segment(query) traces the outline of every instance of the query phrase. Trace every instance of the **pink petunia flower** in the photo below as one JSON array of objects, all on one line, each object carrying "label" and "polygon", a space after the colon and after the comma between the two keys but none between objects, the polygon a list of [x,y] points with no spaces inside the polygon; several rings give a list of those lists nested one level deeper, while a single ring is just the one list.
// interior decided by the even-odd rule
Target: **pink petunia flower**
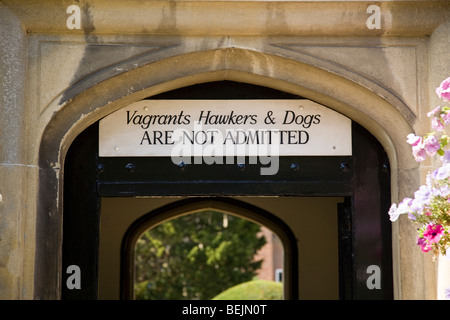
[{"label": "pink petunia flower", "polygon": [[440,99],[442,99],[446,101],[450,101],[450,77],[446,79],[442,81],[442,82],[438,88],[436,88],[436,93]]},{"label": "pink petunia flower", "polygon": [[412,149],[412,153],[416,161],[419,162],[423,161],[426,159],[427,153],[425,149],[423,147],[419,145],[420,146],[413,146]]},{"label": "pink petunia flower", "polygon": [[444,113],[442,113],[441,115],[442,121],[443,119],[445,125],[450,124],[450,113],[446,112]]},{"label": "pink petunia flower", "polygon": [[440,132],[444,130],[445,128],[444,121],[442,118],[434,117],[432,120],[432,128]]},{"label": "pink petunia flower", "polygon": [[427,252],[431,250],[431,244],[429,244],[425,238],[419,237],[418,237],[417,241],[417,245],[419,245],[420,246],[422,251],[425,252]]},{"label": "pink petunia flower", "polygon": [[413,146],[417,146],[417,145],[421,144],[422,140],[422,137],[416,135],[412,133],[409,133],[407,137],[407,143]]},{"label": "pink petunia flower", "polygon": [[433,135],[431,135],[427,137],[424,142],[424,148],[428,155],[431,156],[432,156],[441,148],[439,140]]},{"label": "pink petunia flower", "polygon": [[423,234],[424,237],[430,244],[439,242],[444,233],[444,229],[441,225],[437,224],[431,224],[429,225],[428,225],[426,230]]}]

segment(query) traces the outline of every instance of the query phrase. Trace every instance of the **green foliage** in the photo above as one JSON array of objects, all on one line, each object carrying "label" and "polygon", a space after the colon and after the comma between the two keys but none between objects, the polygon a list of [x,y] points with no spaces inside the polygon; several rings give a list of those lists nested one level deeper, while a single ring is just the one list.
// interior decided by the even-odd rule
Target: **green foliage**
[{"label": "green foliage", "polygon": [[258,235],[261,226],[247,220],[213,211],[205,211],[179,217],[163,223],[145,232],[136,244],[136,277],[135,294],[137,299],[181,300],[186,299],[210,299],[222,291],[236,284],[251,280],[261,266],[262,261],[254,261],[254,255],[266,242],[265,238]]},{"label": "green foliage", "polygon": [[213,300],[283,300],[283,288],[282,284],[273,281],[263,280],[254,280],[252,281],[246,282],[232,287],[217,295]]}]

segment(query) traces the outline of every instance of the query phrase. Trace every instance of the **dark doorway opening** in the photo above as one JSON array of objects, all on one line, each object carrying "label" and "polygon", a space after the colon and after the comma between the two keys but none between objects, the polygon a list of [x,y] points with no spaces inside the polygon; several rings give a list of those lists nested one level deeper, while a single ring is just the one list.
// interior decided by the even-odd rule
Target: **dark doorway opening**
[{"label": "dark doorway opening", "polygon": [[[390,179],[388,158],[379,142],[368,132],[356,123],[352,124],[353,155],[342,157],[280,157],[280,172],[269,178],[259,175],[260,165],[247,165],[244,169],[235,165],[197,165],[181,168],[174,165],[170,159],[161,157],[143,158],[99,158],[98,153],[98,123],[95,123],[78,136],[72,145],[66,157],[64,185],[63,251],[62,271],[71,265],[78,265],[82,271],[82,290],[69,289],[66,285],[67,275],[63,272],[61,279],[62,299],[98,299],[98,268],[100,221],[100,198],[105,197],[146,197],[155,196],[222,197],[248,196],[305,197],[344,197],[345,201],[339,207],[339,275],[341,299],[393,299],[391,240],[391,225],[386,214],[390,204]],[[299,99],[300,97],[268,88],[241,83],[224,81],[191,86],[155,96],[150,99]],[[381,271],[379,288],[368,287],[368,266],[378,266]],[[298,295],[294,293],[290,298],[296,299]]]}]

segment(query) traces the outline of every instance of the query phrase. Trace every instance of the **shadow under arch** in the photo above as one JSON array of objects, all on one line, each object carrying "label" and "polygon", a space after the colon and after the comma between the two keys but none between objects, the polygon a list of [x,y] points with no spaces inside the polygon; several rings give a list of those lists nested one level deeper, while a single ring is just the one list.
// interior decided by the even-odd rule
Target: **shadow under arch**
[{"label": "shadow under arch", "polygon": [[298,258],[297,241],[293,233],[287,224],[281,219],[269,212],[258,207],[236,199],[230,198],[190,198],[176,201],[152,211],[137,219],[128,229],[123,238],[121,249],[121,265],[120,276],[121,290],[120,288],[121,299],[127,300],[134,298],[134,247],[138,239],[142,234],[146,230],[163,222],[180,216],[210,209],[244,218],[258,224],[265,226],[277,235],[283,245],[284,250],[283,273],[283,278],[288,280],[283,281],[284,298],[287,300],[298,300]]}]

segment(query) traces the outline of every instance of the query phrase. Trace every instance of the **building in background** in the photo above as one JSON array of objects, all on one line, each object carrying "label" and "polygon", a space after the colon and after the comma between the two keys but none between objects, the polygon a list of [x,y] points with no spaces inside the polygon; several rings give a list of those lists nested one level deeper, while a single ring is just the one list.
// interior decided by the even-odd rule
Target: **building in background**
[{"label": "building in background", "polygon": [[263,259],[262,267],[258,271],[257,278],[260,279],[269,280],[278,282],[282,282],[283,260],[283,247],[281,242],[276,235],[268,229],[262,226],[261,232],[265,237],[267,242],[263,249],[262,247],[255,257],[256,261]]}]

